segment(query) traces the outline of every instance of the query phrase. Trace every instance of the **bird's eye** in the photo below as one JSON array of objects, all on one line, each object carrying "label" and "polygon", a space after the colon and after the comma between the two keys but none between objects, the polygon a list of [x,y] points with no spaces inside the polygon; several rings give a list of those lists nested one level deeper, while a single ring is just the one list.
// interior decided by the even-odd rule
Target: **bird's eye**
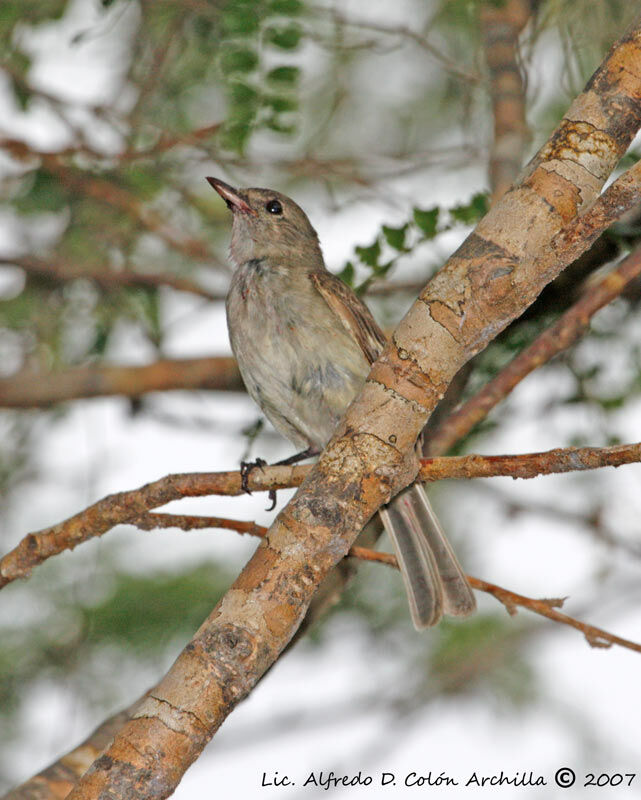
[{"label": "bird's eye", "polygon": [[281,204],[277,199],[272,199],[266,203],[265,207],[268,212],[272,214],[278,215],[282,214],[283,209]]}]

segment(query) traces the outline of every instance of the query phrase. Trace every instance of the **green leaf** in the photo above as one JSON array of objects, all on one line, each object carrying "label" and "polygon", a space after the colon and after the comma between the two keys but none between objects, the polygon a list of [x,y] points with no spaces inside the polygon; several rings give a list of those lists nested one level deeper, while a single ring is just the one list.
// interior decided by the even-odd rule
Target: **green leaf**
[{"label": "green leaf", "polygon": [[251,106],[254,111],[257,106],[259,97],[258,91],[253,87],[246,83],[239,81],[231,81],[228,87],[230,98],[234,104],[239,106],[243,105],[247,106]]},{"label": "green leaf", "polygon": [[261,16],[250,6],[254,4],[230,3],[224,11],[222,15],[222,28],[225,33],[232,36],[247,37],[255,34],[258,30],[261,23]]},{"label": "green leaf", "polygon": [[277,116],[272,116],[263,123],[266,127],[278,133],[290,135],[296,132],[296,126],[290,123],[282,123]]},{"label": "green leaf", "polygon": [[66,10],[67,0],[40,0],[36,3],[31,3],[27,10],[24,0],[1,0],[0,5],[0,22],[3,28],[6,26],[11,26],[19,19],[25,20],[28,13],[28,24],[35,25],[41,22],[47,22],[57,20],[61,18]]},{"label": "green leaf", "polygon": [[204,15],[196,15],[193,20],[193,29],[197,38],[207,45],[210,46],[214,32],[214,23],[212,19]]},{"label": "green leaf", "polygon": [[431,209],[425,210],[417,208],[413,208],[413,215],[414,221],[428,240],[434,238],[437,232],[437,228],[440,210],[437,206]]},{"label": "green leaf", "polygon": [[371,267],[376,267],[381,253],[381,246],[378,237],[371,245],[366,247],[362,246],[356,246],[355,251],[362,262]]},{"label": "green leaf", "polygon": [[377,278],[384,278],[388,272],[395,263],[396,259],[394,258],[389,261],[383,264],[374,266],[374,273]]},{"label": "green leaf", "polygon": [[30,175],[27,180],[29,187],[26,192],[14,200],[13,204],[18,211],[27,214],[49,212],[58,212],[68,205],[68,195],[59,180],[43,169],[39,169]]},{"label": "green leaf", "polygon": [[348,261],[345,265],[342,271],[338,273],[338,277],[345,283],[349,286],[353,288],[354,286],[355,274],[355,270],[353,265],[351,261]]},{"label": "green leaf", "polygon": [[258,63],[258,56],[254,51],[248,48],[229,48],[223,50],[220,57],[220,63],[221,69],[224,74],[239,73],[245,73],[250,72],[255,69]]},{"label": "green leaf", "polygon": [[232,81],[228,86],[230,104],[227,121],[220,133],[220,142],[224,148],[242,153],[253,128],[255,122],[259,99],[258,91],[248,84],[238,81]]},{"label": "green leaf", "polygon": [[0,323],[4,326],[15,329],[26,328],[30,327],[39,314],[42,301],[42,295],[37,291],[31,291],[27,288],[15,297],[8,300],[3,300],[0,304]]},{"label": "green leaf", "polygon": [[267,74],[266,78],[269,83],[276,84],[282,84],[293,85],[298,81],[300,73],[300,68],[293,66],[281,66],[273,69]]},{"label": "green leaf", "polygon": [[95,323],[93,339],[89,346],[89,354],[96,356],[104,356],[106,352],[109,339],[113,326],[102,319],[97,319]]},{"label": "green leaf", "polygon": [[[14,49],[10,53],[8,59],[10,70],[7,74],[12,87],[16,102],[21,111],[25,111],[32,96],[32,92],[26,80],[26,77],[32,62],[30,57],[22,51]],[[0,11],[0,20],[2,16],[2,11]]]},{"label": "green leaf", "polygon": [[146,168],[137,163],[137,165],[126,168],[115,177],[129,189],[133,191],[140,200],[151,200],[166,185],[164,176],[161,173],[150,168]]},{"label": "green leaf", "polygon": [[9,62],[12,69],[20,74],[20,75],[25,76],[32,64],[32,59],[25,53],[21,50],[13,49],[9,56]]},{"label": "green leaf", "polygon": [[4,29],[8,30],[13,27],[13,25],[24,17],[24,11],[23,0],[4,0],[2,7],[2,16],[1,14],[2,25]]},{"label": "green leaf", "polygon": [[464,224],[473,224],[477,222],[486,214],[489,207],[488,195],[484,193],[477,193],[472,198],[470,202],[466,205],[457,206],[449,210],[450,214],[455,220]]},{"label": "green leaf", "polygon": [[162,337],[162,331],[160,317],[159,294],[156,288],[147,288],[137,287],[135,288],[123,288],[120,292],[120,297],[135,319],[144,324],[147,334],[155,344],[159,344]]},{"label": "green leaf", "polygon": [[240,122],[238,123],[229,123],[225,125],[220,134],[220,140],[221,146],[225,149],[234,151],[242,154],[243,151],[252,129],[252,124]]},{"label": "green leaf", "polygon": [[13,92],[17,105],[21,111],[25,112],[32,96],[32,92],[22,83],[14,79],[13,76],[8,76],[12,86]]},{"label": "green leaf", "polygon": [[302,29],[296,22],[285,26],[275,26],[268,28],[265,32],[266,41],[274,46],[284,50],[293,50],[298,47],[302,34]]},{"label": "green leaf", "polygon": [[265,95],[262,99],[264,105],[273,109],[274,111],[279,113],[295,111],[298,109],[298,102],[296,98],[291,96],[273,95]]},{"label": "green leaf", "polygon": [[273,14],[279,14],[285,16],[294,16],[302,13],[304,7],[301,0],[271,0],[268,7],[268,13]]},{"label": "green leaf", "polygon": [[397,251],[405,252],[407,249],[405,245],[407,229],[408,229],[408,224],[406,224],[401,227],[397,228],[384,225],[382,227],[383,234],[388,244]]}]

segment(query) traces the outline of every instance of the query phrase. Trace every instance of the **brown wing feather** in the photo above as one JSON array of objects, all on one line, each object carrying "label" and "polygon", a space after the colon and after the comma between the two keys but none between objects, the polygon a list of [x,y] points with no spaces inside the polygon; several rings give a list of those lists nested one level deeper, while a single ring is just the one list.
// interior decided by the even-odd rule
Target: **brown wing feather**
[{"label": "brown wing feather", "polygon": [[376,360],[386,342],[385,336],[367,307],[349,287],[329,271],[314,272],[310,276],[313,284],[330,308],[336,315],[350,334],[359,344],[365,356],[370,364]]}]

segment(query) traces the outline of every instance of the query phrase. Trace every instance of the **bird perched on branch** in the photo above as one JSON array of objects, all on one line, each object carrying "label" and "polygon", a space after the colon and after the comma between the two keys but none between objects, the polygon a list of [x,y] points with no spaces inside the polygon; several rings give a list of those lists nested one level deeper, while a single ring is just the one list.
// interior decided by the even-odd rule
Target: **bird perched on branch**
[{"label": "bird perched on branch", "polygon": [[[236,266],[226,303],[229,339],[247,390],[277,430],[304,452],[285,462],[318,454],[326,445],[351,401],[358,394],[372,365],[385,345],[385,337],[366,306],[349,287],[326,269],[317,235],[303,210],[291,199],[278,192],[262,188],[236,189],[219,179],[207,178],[212,187],[222,196],[233,215],[231,255]],[[420,484],[415,482],[379,511],[385,528],[393,542],[408,596],[412,618],[417,630],[436,624],[444,613],[462,617],[474,611],[476,600]]]}]

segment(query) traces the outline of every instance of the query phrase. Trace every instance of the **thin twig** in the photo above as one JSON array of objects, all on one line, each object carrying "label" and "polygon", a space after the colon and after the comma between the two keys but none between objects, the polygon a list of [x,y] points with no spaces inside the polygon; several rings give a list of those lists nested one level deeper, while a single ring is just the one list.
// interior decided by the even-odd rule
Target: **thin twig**
[{"label": "thin twig", "polygon": [[[193,473],[170,475],[140,488],[107,496],[63,522],[27,536],[0,560],[0,588],[16,579],[28,577],[32,569],[46,560],[91,538],[102,535],[118,524],[133,524],[150,510],[184,497],[243,494],[239,471],[215,473]],[[538,475],[615,466],[641,461],[641,443],[601,448],[578,448],[556,449],[549,452],[507,456],[486,456],[474,455],[426,459],[422,461],[418,478],[424,482],[449,478],[465,478],[503,476],[532,478]],[[299,486],[311,470],[312,466],[273,466],[251,471],[248,481],[250,490],[267,490]]]},{"label": "thin twig", "polygon": [[170,135],[166,132],[163,132],[156,143],[145,149],[136,150],[134,149],[129,149],[118,155],[117,159],[121,161],[134,160],[148,158],[163,154],[177,146],[197,146],[203,141],[214,135],[220,128],[222,123],[215,123],[210,125],[204,126],[182,134],[176,134]]},{"label": "thin twig", "polygon": [[154,513],[150,512],[142,515],[131,522],[139,529],[149,531],[157,529],[177,528],[185,531],[203,529],[218,529],[233,530],[241,534],[246,534],[263,538],[268,529],[254,522],[202,515],[183,515],[167,513]]},{"label": "thin twig", "polygon": [[69,166],[62,155],[57,152],[36,151],[21,140],[4,138],[0,140],[0,147],[8,151],[12,157],[22,162],[33,163],[34,159],[38,159],[45,170],[55,176],[66,186],[76,192],[80,192],[108,206],[119,209],[138,221],[142,226],[160,238],[169,246],[191,259],[201,260],[215,265],[216,260],[208,245],[203,241],[174,230],[162,216],[127,190],[105,179]]},{"label": "thin twig", "polygon": [[[514,615],[519,606],[558,622],[575,628],[583,633],[590,646],[595,647],[607,648],[615,644],[641,653],[641,645],[617,636],[597,627],[590,625],[558,611],[555,607],[562,607],[565,598],[537,599],[524,596],[473,576],[467,576],[472,587],[492,595],[503,604],[510,615]],[[205,516],[188,516],[168,514],[145,514],[132,523],[145,530],[156,528],[177,527],[185,530],[211,528],[231,529],[240,533],[263,537],[269,529],[252,522]],[[395,555],[356,545],[349,550],[348,555],[355,558],[383,564],[399,569]]]},{"label": "thin twig", "polygon": [[413,41],[422,49],[438,61],[452,75],[468,83],[478,83],[481,78],[478,74],[462,68],[459,61],[451,58],[430,42],[426,36],[406,26],[400,25],[389,25],[379,24],[368,20],[345,16],[333,9],[332,13],[333,19],[346,26],[354,27],[387,35],[404,37]]},{"label": "thin twig", "polygon": [[[563,605],[565,598],[541,599],[531,598],[503,588],[497,585],[472,576],[466,576],[472,588],[491,594],[504,605],[510,615],[516,614],[517,607],[523,607],[535,613],[560,623],[574,628],[582,632],[591,647],[600,648],[608,648],[614,644],[641,653],[641,645],[632,641],[612,634],[602,629],[580,621],[555,609]],[[398,565],[395,555],[372,550],[362,547],[352,547],[348,555],[364,560],[385,564],[394,568],[398,569]]]},{"label": "thin twig", "polygon": [[92,270],[53,260],[47,260],[29,256],[12,256],[0,255],[0,265],[16,266],[45,279],[59,282],[80,279],[86,279],[106,288],[125,286],[132,287],[152,288],[169,287],[179,291],[192,293],[212,301],[224,300],[224,295],[211,292],[187,278],[170,274],[139,272],[128,270],[115,270],[106,268],[100,271]]}]

